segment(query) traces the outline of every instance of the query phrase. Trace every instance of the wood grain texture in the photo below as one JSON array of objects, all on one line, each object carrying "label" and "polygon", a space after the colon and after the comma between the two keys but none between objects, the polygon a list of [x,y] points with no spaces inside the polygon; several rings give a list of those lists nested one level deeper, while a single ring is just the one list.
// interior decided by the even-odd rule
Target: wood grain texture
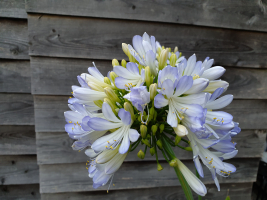
[{"label": "wood grain texture", "polygon": [[66,57],[93,59],[111,59],[115,58],[120,59],[126,58],[121,48],[121,43],[131,43],[132,37],[137,34],[142,34],[146,31],[147,33],[155,36],[162,45],[173,48],[176,44],[186,57],[195,53],[200,61],[208,56],[215,59],[216,64],[227,66],[236,66],[262,68],[266,68],[267,59],[265,55],[267,51],[267,34],[256,32],[229,30],[214,28],[201,27],[162,23],[120,20],[87,18],[75,17],[44,15],[28,15],[30,47],[29,54],[33,56]]},{"label": "wood grain texture", "polygon": [[[35,106],[35,128],[36,132],[64,132],[65,119],[63,112],[69,110],[67,103],[68,97],[64,96],[39,96],[34,96]],[[230,105],[223,109],[224,111],[228,112],[234,116],[234,121],[239,122],[242,129],[267,129],[267,125],[263,119],[265,119],[267,114],[267,104],[266,100],[234,100]]]},{"label": "wood grain texture", "polygon": [[13,185],[30,184],[34,184],[39,183],[39,168],[37,164],[36,157],[37,156],[0,156],[0,175],[1,185]]},{"label": "wood grain texture", "polygon": [[0,19],[0,58],[29,60],[28,49],[28,32],[27,21],[25,20]]},{"label": "wood grain texture", "polygon": [[[68,137],[67,133],[37,133],[37,145],[38,163],[39,165],[46,164],[74,163],[82,162],[85,163],[88,158],[84,153],[84,151],[79,152],[72,150],[71,145],[73,144],[73,140]],[[237,158],[260,158],[264,149],[265,140],[266,136],[266,131],[252,130],[242,130],[242,132],[233,138],[233,141],[237,143],[236,147],[238,150]],[[140,149],[144,150],[145,146],[140,146],[128,155],[125,161],[155,161],[155,157],[152,157],[148,151],[144,160],[138,159],[137,154]],[[177,157],[182,160],[188,159],[192,159],[192,152],[184,151],[177,147],[174,150]],[[162,154],[159,152],[159,160],[165,160]]]},{"label": "wood grain texture", "polygon": [[[77,79],[77,75],[80,75],[82,73],[88,73],[87,68],[92,65],[93,60],[75,59],[59,58],[37,57],[31,57],[32,81],[32,94],[62,95],[67,95],[72,93],[71,86],[74,85],[79,85]],[[226,67],[226,73],[222,77],[222,79],[228,81],[230,85],[227,91],[227,94],[233,94],[234,98],[241,99],[267,99],[267,93],[266,89],[267,81],[267,70],[263,69],[252,69],[242,68]],[[100,60],[96,60],[95,64],[104,76],[106,76],[108,72],[112,70],[113,68],[110,61]]]},{"label": "wood grain texture", "polygon": [[0,92],[17,93],[31,93],[31,76],[30,61],[2,60],[0,62]]},{"label": "wood grain texture", "polygon": [[34,125],[34,111],[33,98],[31,94],[0,94],[0,125]]},{"label": "wood grain texture", "polygon": [[[180,185],[173,169],[165,162],[160,162],[164,169],[158,173],[156,163],[152,162],[135,163],[131,162],[132,163],[124,163],[114,177],[113,182],[116,186],[112,186],[111,189],[136,189],[147,188],[176,186]],[[85,191],[96,191],[92,186],[92,180],[88,177],[88,173],[86,169],[86,165],[83,163],[78,163],[74,164],[48,165],[40,165],[40,193],[80,192]],[[229,178],[218,177],[219,183],[235,183],[252,182],[256,180],[256,171],[257,173],[259,159],[231,159],[230,163],[234,164],[237,168],[237,172],[233,173]],[[214,184],[210,173],[206,167],[204,169],[205,178],[201,180],[206,184]],[[196,171],[192,160],[190,161],[182,161],[186,166],[193,171]],[[96,189],[99,190],[106,190],[107,186]]]},{"label": "wood grain texture", "polygon": [[1,0],[0,3],[0,17],[15,18],[20,18],[27,19],[27,14],[25,8],[25,0]]},{"label": "wood grain texture", "polygon": [[82,16],[90,17],[111,18],[137,20],[154,21],[172,23],[177,23],[195,25],[241,29],[264,31],[267,31],[266,17],[258,2],[249,0],[238,0],[234,1],[228,0],[224,1],[216,0],[211,1],[191,0],[177,1],[173,0],[161,1],[160,0],[152,1],[139,0],[132,2],[121,0],[102,1],[92,0],[81,0],[78,5],[71,0],[45,0],[39,1],[31,0],[27,0],[26,8],[27,12],[63,15]]},{"label": "wood grain texture", "polygon": [[[181,187],[176,186],[174,187],[168,187],[150,188],[131,190],[116,190],[110,189],[108,195],[105,191],[85,192],[75,192],[77,193],[72,192],[51,194],[41,194],[42,200],[57,200],[61,199],[76,200],[86,200],[90,199],[105,200],[107,199],[112,200],[120,200],[124,199],[131,200],[175,200],[187,200]],[[202,199],[209,200],[225,200],[228,193],[232,199],[237,200],[251,200],[251,193],[252,183],[234,183],[232,184],[220,184],[221,189],[219,193],[214,184],[206,185],[207,189],[207,195]],[[195,200],[198,197],[194,194]]]},{"label": "wood grain texture", "polygon": [[0,126],[0,155],[25,155],[36,154],[36,142],[35,135],[34,126]]},{"label": "wood grain texture", "polygon": [[41,196],[39,192],[39,185],[37,184],[31,184],[27,185],[11,185],[5,186],[7,185],[1,186],[0,187],[0,198],[6,200],[40,200],[41,198]]}]

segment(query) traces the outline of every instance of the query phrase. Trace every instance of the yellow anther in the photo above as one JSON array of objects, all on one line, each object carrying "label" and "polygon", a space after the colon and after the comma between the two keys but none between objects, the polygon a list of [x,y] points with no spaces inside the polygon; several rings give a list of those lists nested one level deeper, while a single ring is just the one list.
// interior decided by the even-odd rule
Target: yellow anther
[{"label": "yellow anther", "polygon": [[107,141],[108,143],[110,142],[108,141]]},{"label": "yellow anther", "polygon": [[73,94],[73,92],[70,93]]},{"label": "yellow anther", "polygon": [[72,123],[72,121],[69,121],[69,123]]},{"label": "yellow anther", "polygon": [[87,162],[86,165],[88,164]]},{"label": "yellow anther", "polygon": [[215,168],[215,166],[212,167]]},{"label": "yellow anther", "polygon": [[71,129],[74,130],[74,128]]},{"label": "yellow anther", "polygon": [[112,185],[115,186],[115,184]]},{"label": "yellow anther", "polygon": [[111,149],[114,149],[112,148],[114,147],[110,146]]},{"label": "yellow anther", "polygon": [[81,150],[77,151],[80,152],[81,152]]},{"label": "yellow anther", "polygon": [[77,123],[78,124],[79,124],[78,120]]},{"label": "yellow anther", "polygon": [[108,146],[104,146],[107,148],[108,148]]},{"label": "yellow anther", "polygon": [[73,98],[71,97],[70,97],[68,98]]},{"label": "yellow anther", "polygon": [[165,88],[162,89],[165,90]]},{"label": "yellow anther", "polygon": [[85,168],[88,169],[88,167]]},{"label": "yellow anther", "polygon": [[218,118],[215,118],[217,117],[213,118],[214,120]]}]

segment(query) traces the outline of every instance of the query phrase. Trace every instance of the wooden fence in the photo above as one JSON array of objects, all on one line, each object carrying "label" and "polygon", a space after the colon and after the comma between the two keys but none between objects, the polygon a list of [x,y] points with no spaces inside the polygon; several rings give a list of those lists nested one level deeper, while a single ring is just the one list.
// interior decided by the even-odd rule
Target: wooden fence
[{"label": "wooden fence", "polygon": [[[100,1],[94,0],[25,0],[8,0],[0,2],[0,77],[4,81],[0,81],[0,138],[0,176],[2,183],[0,197],[13,199],[19,196],[25,199],[91,199],[184,199],[182,190],[173,171],[166,162],[162,161],[163,171],[158,172],[153,157],[148,156],[143,160],[138,159],[135,152],[129,155],[119,171],[115,174],[110,193],[106,194],[106,186],[95,191],[92,187],[92,181],[88,176],[85,164],[87,158],[83,152],[76,152],[71,149],[72,141],[64,131],[64,122],[63,112],[68,110],[67,100],[71,92],[71,85],[77,85],[76,75],[86,72],[93,60],[103,75],[112,70],[111,59],[127,59],[121,48],[121,42],[130,43],[133,36],[145,32],[153,36],[165,46],[173,48],[176,44],[186,57],[196,53],[198,59],[202,60],[207,56],[214,58],[216,65],[224,66],[227,70],[223,78],[231,84],[227,92],[234,95],[234,101],[224,110],[233,114],[235,122],[239,120],[242,132],[233,139],[237,143],[238,155],[230,161],[237,167],[237,171],[228,178],[219,178],[222,190],[218,193],[209,172],[205,171],[203,182],[207,185],[208,191],[206,199],[225,199],[228,192],[232,199],[239,200],[250,199],[252,183],[256,180],[257,169],[265,141],[267,125],[266,121],[267,113],[267,15],[265,15],[267,8],[262,1],[253,0],[215,0],[211,1],[191,0],[180,1],[140,0],[133,1],[113,0]],[[193,170],[192,154],[177,149],[176,154],[187,166]]]}]

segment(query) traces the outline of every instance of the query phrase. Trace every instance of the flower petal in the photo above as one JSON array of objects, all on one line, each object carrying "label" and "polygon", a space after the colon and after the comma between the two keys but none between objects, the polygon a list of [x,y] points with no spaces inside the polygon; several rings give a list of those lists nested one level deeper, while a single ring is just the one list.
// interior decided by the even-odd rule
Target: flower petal
[{"label": "flower petal", "polygon": [[129,138],[131,142],[133,142],[137,141],[140,135],[137,130],[134,129],[130,129],[129,132]]},{"label": "flower petal", "polygon": [[122,122],[118,123],[114,123],[101,118],[95,117],[96,118],[92,118],[88,121],[88,125],[93,129],[99,131],[112,129],[117,128],[122,126],[123,124]]},{"label": "flower petal", "polygon": [[168,106],[168,100],[164,98],[165,97],[161,94],[157,94],[154,99],[154,106],[157,108],[161,108],[166,106],[167,104]]},{"label": "flower petal", "polygon": [[224,68],[220,66],[216,66],[214,67],[213,67],[204,71],[203,76],[202,74],[201,78],[205,78],[210,80],[214,80],[220,78],[225,72],[226,71],[225,68]]},{"label": "flower petal", "polygon": [[118,115],[125,126],[126,125],[130,125],[131,121],[131,116],[130,112],[126,111],[125,109],[121,108],[118,113]]},{"label": "flower petal", "polygon": [[109,104],[105,102],[102,104],[102,111],[104,115],[104,117],[110,121],[116,122],[120,123],[122,121],[118,119],[113,112]]},{"label": "flower petal", "polygon": [[179,96],[183,94],[191,88],[193,84],[193,80],[192,76],[182,76],[178,82],[177,85],[176,90],[174,96]]}]

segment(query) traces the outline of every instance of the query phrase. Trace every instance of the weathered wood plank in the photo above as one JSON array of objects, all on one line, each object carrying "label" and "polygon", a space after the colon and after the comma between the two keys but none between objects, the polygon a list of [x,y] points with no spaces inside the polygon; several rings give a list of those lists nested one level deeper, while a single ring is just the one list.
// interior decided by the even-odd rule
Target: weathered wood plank
[{"label": "weathered wood plank", "polygon": [[[64,132],[65,121],[63,112],[69,110],[67,105],[67,101],[68,97],[64,96],[39,96],[34,96],[35,106],[35,128],[36,132]],[[225,111],[231,113],[234,117],[234,121],[239,122],[242,129],[267,129],[267,125],[264,120],[267,114],[267,104],[266,100],[234,100],[230,105],[223,109]]]},{"label": "weathered wood plank", "polygon": [[20,18],[27,19],[27,14],[25,8],[25,0],[1,0],[0,3],[0,17],[16,18]]},{"label": "weathered wood plank", "polygon": [[0,125],[34,125],[34,111],[33,98],[31,94],[0,94]]},{"label": "weathered wood plank", "polygon": [[41,199],[41,196],[39,192],[39,185],[37,184],[31,184],[29,185],[16,185],[0,186],[0,198],[6,200],[37,200]]},{"label": "weathered wood plank", "polygon": [[36,143],[34,126],[0,126],[0,154],[3,155],[25,155],[36,154]]},{"label": "weathered wood plank", "polygon": [[[67,133],[37,133],[37,153],[38,155],[37,160],[39,165],[46,164],[74,163],[81,162],[85,163],[88,158],[84,153],[84,151],[79,152],[72,150],[71,145],[73,144],[73,140],[68,137]],[[237,143],[236,147],[239,151],[236,157],[239,158],[251,158],[256,157],[261,158],[262,154],[266,136],[266,131],[252,130],[242,130],[242,132],[232,139]],[[144,146],[141,146],[135,150],[128,155],[125,161],[146,161],[155,160],[155,157],[152,157],[148,151],[144,160],[138,159],[137,154],[140,149],[144,150]],[[175,148],[175,153],[178,158],[183,160],[188,159],[192,159],[192,152],[184,151],[178,148]],[[159,157],[160,160],[165,160],[160,152]]]},{"label": "weathered wood plank", "polygon": [[17,93],[31,93],[31,75],[30,62],[28,61],[23,61],[5,60],[1,60],[0,63],[0,92]]},{"label": "weathered wood plank", "polygon": [[[82,73],[88,73],[87,68],[92,65],[93,60],[70,59],[62,58],[34,57],[31,58],[32,80],[32,93],[35,94],[60,95],[66,95],[71,94],[71,85],[79,85],[77,79],[77,75],[80,75]],[[265,88],[267,84],[267,70],[263,69],[252,69],[242,68],[226,67],[226,72],[221,79],[228,81],[230,85],[227,93],[233,94],[235,98],[242,99],[267,99],[267,92]],[[112,70],[111,61],[97,60],[95,63],[98,68],[105,77],[108,72]]]},{"label": "weathered wood plank", "polygon": [[225,1],[216,0],[210,1],[193,0],[177,1],[173,0],[161,1],[160,0],[152,1],[139,0],[132,2],[120,0],[103,1],[91,0],[92,1],[82,0],[77,4],[70,0],[43,0],[39,2],[34,0],[27,0],[26,8],[27,12],[52,14],[67,15],[92,17],[124,19],[137,20],[154,21],[172,23],[177,23],[195,25],[199,25],[219,27],[251,30],[266,31],[266,19],[263,8],[260,6],[260,2],[247,0]]},{"label": "weathered wood plank", "polygon": [[1,185],[11,185],[30,184],[34,184],[39,183],[39,168],[37,164],[36,157],[37,156],[0,156],[0,175]]},{"label": "weathered wood plank", "polygon": [[70,57],[92,59],[114,59],[112,58],[122,59],[126,57],[121,49],[121,42],[131,43],[132,37],[137,34],[142,34],[146,31],[149,34],[154,35],[161,44],[172,48],[177,44],[186,57],[196,52],[199,59],[203,60],[207,56],[215,58],[216,64],[227,66],[235,66],[265,68],[267,61],[266,55],[267,49],[265,44],[267,41],[267,34],[256,32],[229,30],[224,30],[216,28],[211,28],[171,24],[121,20],[87,18],[44,15],[28,15],[30,46],[30,55],[35,56]]},{"label": "weathered wood plank", "polygon": [[0,19],[0,58],[29,60],[28,49],[28,32],[27,21],[25,20],[18,20],[4,19]]},{"label": "weathered wood plank", "polygon": [[[131,190],[116,190],[110,189],[108,195],[105,191],[87,192],[75,192],[77,193],[72,192],[51,194],[41,194],[42,200],[56,200],[60,199],[79,200],[86,200],[90,199],[105,200],[108,198],[110,200],[120,200],[124,199],[131,200],[148,200],[146,199],[161,200],[165,199],[172,200],[176,199],[183,200],[187,200],[181,187],[176,186],[174,187],[168,187],[150,188]],[[235,183],[231,184],[220,184],[221,189],[219,193],[214,184],[206,185],[208,193],[203,199],[208,200],[225,200],[226,196],[230,195],[231,199],[238,200],[251,200],[251,193],[252,183]],[[197,197],[194,193],[194,196],[197,200]]]},{"label": "weathered wood plank", "polygon": [[[113,182],[116,185],[111,187],[111,189],[136,189],[156,187],[176,186],[180,185],[173,169],[165,162],[161,162],[163,170],[159,172],[157,170],[156,163],[148,162],[139,163],[124,163],[114,177]],[[92,180],[88,177],[88,173],[85,168],[85,164],[79,164],[46,165],[40,165],[40,193],[53,193],[87,191],[94,191],[92,184]],[[251,182],[255,181],[257,172],[259,159],[252,159],[232,159],[230,163],[234,164],[237,168],[237,172],[233,173],[230,177],[226,178],[218,177],[220,183],[238,183]],[[205,166],[204,170],[205,178],[201,180],[206,184],[213,184],[213,180],[209,171]],[[183,163],[193,171],[195,171],[193,161],[183,161]],[[99,190],[106,190],[107,186],[96,189]]]}]

